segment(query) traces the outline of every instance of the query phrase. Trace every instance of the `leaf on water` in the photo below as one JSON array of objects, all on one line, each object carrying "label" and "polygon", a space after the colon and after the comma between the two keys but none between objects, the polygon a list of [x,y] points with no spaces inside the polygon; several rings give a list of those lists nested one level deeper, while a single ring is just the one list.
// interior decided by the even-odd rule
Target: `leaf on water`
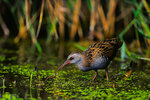
[{"label": "leaf on water", "polygon": [[125,79],[129,77],[130,77],[130,76],[132,73],[132,69],[130,69],[127,73],[126,71],[125,77],[122,79]]}]

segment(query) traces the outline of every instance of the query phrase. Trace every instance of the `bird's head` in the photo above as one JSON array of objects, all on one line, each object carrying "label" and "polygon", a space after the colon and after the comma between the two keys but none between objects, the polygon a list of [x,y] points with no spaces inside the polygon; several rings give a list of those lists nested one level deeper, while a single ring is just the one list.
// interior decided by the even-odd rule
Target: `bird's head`
[{"label": "bird's head", "polygon": [[71,53],[68,57],[66,61],[59,67],[58,71],[61,69],[65,66],[69,64],[77,64],[81,59],[81,54],[79,53]]}]

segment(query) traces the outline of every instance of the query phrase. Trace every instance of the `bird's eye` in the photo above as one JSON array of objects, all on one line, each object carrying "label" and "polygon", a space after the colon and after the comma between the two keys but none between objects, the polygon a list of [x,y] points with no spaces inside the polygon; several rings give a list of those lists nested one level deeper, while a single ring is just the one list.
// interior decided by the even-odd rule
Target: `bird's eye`
[{"label": "bird's eye", "polygon": [[71,57],[70,56],[69,60],[73,60],[75,58]]}]

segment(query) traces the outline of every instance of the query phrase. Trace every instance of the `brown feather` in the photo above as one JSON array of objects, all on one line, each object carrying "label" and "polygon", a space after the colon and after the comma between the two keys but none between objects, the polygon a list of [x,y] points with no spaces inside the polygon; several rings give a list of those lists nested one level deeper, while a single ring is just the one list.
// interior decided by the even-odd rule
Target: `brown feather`
[{"label": "brown feather", "polygon": [[97,42],[90,46],[89,46],[88,50],[87,48],[84,52],[81,53],[86,57],[86,61],[89,63],[86,65],[91,65],[91,63],[95,60],[93,59],[98,58],[102,56],[107,58],[109,62],[110,61],[114,58],[114,57],[116,54],[118,49],[121,47],[122,43],[119,39],[115,38],[111,38],[113,39],[110,39],[102,41]]}]

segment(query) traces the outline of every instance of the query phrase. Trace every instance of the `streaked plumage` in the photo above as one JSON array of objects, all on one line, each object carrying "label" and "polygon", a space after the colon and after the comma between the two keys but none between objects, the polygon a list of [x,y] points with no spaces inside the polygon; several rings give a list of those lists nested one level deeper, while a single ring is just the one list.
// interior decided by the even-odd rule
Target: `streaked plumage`
[{"label": "streaked plumage", "polygon": [[80,70],[84,71],[95,70],[96,73],[94,79],[93,77],[93,81],[96,77],[98,73],[97,72],[98,69],[106,69],[106,73],[107,79],[108,81],[108,76],[107,67],[112,59],[114,58],[119,48],[121,47],[122,43],[119,39],[115,38],[111,38],[113,39],[109,39],[102,41],[97,42],[92,45],[84,51],[81,53],[71,53],[68,57],[66,61],[58,70],[59,70],[64,66],[70,63],[75,63]]}]

